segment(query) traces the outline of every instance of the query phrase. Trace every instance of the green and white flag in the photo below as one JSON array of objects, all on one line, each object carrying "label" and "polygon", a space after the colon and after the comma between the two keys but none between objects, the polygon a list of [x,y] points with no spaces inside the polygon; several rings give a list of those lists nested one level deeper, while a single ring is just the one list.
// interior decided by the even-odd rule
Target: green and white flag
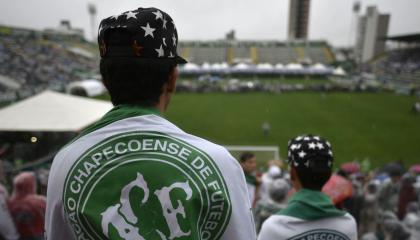
[{"label": "green and white flag", "polygon": [[162,117],[153,109],[144,109],[136,107],[123,106],[114,108],[100,121],[88,129],[77,139],[60,151],[55,158],[51,169],[47,196],[46,235],[48,239],[122,239],[126,240],[171,239],[256,239],[245,180],[242,169],[235,159],[222,147],[184,132]]},{"label": "green and white flag", "polygon": [[336,209],[327,195],[321,192],[307,189],[302,189],[295,193],[289,201],[287,207],[277,214],[273,215],[266,220],[263,225],[257,240],[272,240],[276,239],[295,240],[357,240],[357,229],[355,220],[350,214]]}]

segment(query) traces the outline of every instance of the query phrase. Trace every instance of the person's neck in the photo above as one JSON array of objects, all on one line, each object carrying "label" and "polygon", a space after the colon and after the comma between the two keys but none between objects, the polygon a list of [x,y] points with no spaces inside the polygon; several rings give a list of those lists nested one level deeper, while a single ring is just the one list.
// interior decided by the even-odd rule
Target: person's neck
[{"label": "person's neck", "polygon": [[292,181],[293,188],[297,191],[296,192],[302,189],[302,186],[300,182],[295,180],[296,181]]},{"label": "person's neck", "polygon": [[166,91],[164,91],[164,93],[160,95],[158,103],[154,106],[155,108],[159,110],[162,115],[166,110],[171,98],[171,94]]},{"label": "person's neck", "polygon": [[156,105],[155,104],[155,108],[162,114],[166,111],[166,106],[160,102]]}]

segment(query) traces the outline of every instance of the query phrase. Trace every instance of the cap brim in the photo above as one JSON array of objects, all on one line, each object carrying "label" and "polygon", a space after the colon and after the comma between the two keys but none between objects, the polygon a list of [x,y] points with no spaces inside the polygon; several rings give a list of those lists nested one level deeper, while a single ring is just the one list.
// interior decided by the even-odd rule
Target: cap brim
[{"label": "cap brim", "polygon": [[178,64],[185,64],[189,62],[187,61],[183,58],[179,56],[177,56],[176,55],[175,60]]}]

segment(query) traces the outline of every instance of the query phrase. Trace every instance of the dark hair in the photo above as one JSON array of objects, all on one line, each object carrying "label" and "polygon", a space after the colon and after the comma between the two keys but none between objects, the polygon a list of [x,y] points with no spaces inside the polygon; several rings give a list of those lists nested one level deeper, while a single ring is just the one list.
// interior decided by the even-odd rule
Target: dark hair
[{"label": "dark hair", "polygon": [[[134,57],[106,57],[101,59],[100,64],[100,71],[105,86],[109,92],[113,105],[125,104],[129,104],[145,106],[152,106],[158,103],[162,90],[163,85],[167,82],[171,73],[176,66],[175,63],[160,60]],[[131,41],[131,37],[128,32],[119,30],[108,31],[106,37],[106,44],[113,46],[129,45]]]},{"label": "dark hair", "polygon": [[[296,171],[298,177],[303,188],[319,191],[320,191],[325,184],[329,179],[331,177],[332,171],[331,169],[327,168],[325,168],[325,160],[319,159],[311,159],[312,166],[310,168],[300,167],[294,167]],[[318,162],[320,166],[316,166]]]},{"label": "dark hair", "polygon": [[241,154],[240,158],[240,162],[243,163],[252,158],[255,157],[255,154],[251,152],[245,152]]}]

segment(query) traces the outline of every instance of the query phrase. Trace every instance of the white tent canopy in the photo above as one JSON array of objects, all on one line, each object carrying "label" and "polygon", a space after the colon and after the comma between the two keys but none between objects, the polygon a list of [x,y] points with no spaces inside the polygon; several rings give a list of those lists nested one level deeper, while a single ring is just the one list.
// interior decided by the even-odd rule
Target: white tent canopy
[{"label": "white tent canopy", "polygon": [[320,63],[316,63],[318,64],[314,64],[311,68],[317,70],[326,70],[327,68],[324,64]]},{"label": "white tent canopy", "polygon": [[339,76],[345,76],[346,74],[345,70],[341,67],[337,67],[333,72],[334,75]]},{"label": "white tent canopy", "polygon": [[67,92],[71,94],[73,90],[79,88],[83,89],[86,93],[88,97],[94,97],[102,94],[106,92],[106,89],[101,81],[94,79],[86,79],[86,80],[71,82],[67,87]]},{"label": "white tent canopy", "polygon": [[193,63],[189,63],[191,62],[187,63],[183,66],[183,69],[188,70],[199,70],[200,68],[197,64]]},{"label": "white tent canopy", "polygon": [[240,63],[236,65],[232,68],[234,69],[239,70],[247,70],[251,67],[247,64],[245,63]]},{"label": "white tent canopy", "polygon": [[260,70],[272,70],[273,68],[273,66],[269,63],[261,63],[257,65],[257,69]]},{"label": "white tent canopy", "polygon": [[108,102],[80,97],[49,91],[45,91],[41,93],[4,108],[0,110],[0,131],[63,131],[74,132],[79,131],[98,120],[108,111],[112,108],[112,104]]},{"label": "white tent canopy", "polygon": [[286,65],[286,68],[290,70],[299,70],[303,69],[303,66],[301,64],[297,63],[290,63]]}]

